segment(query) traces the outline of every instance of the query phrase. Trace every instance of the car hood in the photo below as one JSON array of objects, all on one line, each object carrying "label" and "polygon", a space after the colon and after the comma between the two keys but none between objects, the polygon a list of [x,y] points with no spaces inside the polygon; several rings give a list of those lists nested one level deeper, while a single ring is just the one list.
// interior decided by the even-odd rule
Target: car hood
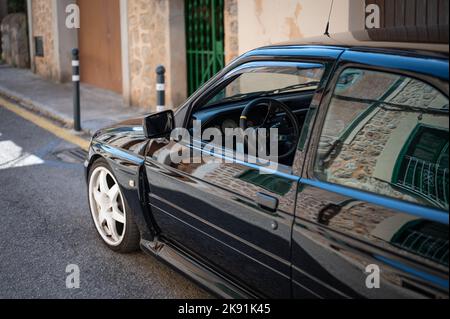
[{"label": "car hood", "polygon": [[95,133],[93,137],[93,141],[109,144],[116,147],[124,148],[128,148],[126,145],[139,143],[146,140],[143,129],[143,122],[144,116],[136,118],[129,119],[112,125],[111,125],[100,130]]}]

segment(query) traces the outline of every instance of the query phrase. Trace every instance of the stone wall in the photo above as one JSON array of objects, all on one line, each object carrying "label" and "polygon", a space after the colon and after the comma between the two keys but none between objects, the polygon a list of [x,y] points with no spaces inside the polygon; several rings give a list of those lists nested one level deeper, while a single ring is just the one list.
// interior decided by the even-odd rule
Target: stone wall
[{"label": "stone wall", "polygon": [[374,177],[374,170],[377,164],[379,157],[382,153],[388,141],[397,128],[400,122],[408,113],[402,112],[394,112],[383,110],[379,110],[375,116],[369,121],[350,144],[344,145],[338,157],[331,165],[328,171],[330,177],[329,181],[351,187],[358,188],[363,188],[368,191],[414,202],[416,200],[402,192],[395,190],[388,182],[378,180]]},{"label": "stone wall", "polygon": [[6,63],[15,67],[28,68],[30,63],[28,46],[27,27],[27,15],[20,13],[15,14],[10,14],[3,19],[0,26],[1,36],[2,58]]},{"label": "stone wall", "polygon": [[[128,5],[129,33],[129,52],[130,66],[131,104],[138,106],[145,107],[154,106],[156,101],[155,78],[155,70],[158,64],[168,65],[167,35],[166,30],[168,11],[168,1],[162,0],[129,0]],[[168,96],[171,92],[166,92]]]},{"label": "stone wall", "polygon": [[[7,2],[6,0],[0,0],[0,24],[3,19],[8,13]],[[1,43],[1,39],[0,41],[0,60],[1,58],[2,48]],[[0,31],[0,40],[1,38],[1,29]]]},{"label": "stone wall", "polygon": [[169,1],[163,0],[128,0],[128,7],[130,79],[130,100],[132,105],[149,108],[150,106],[155,107],[156,103],[156,80],[155,69],[160,63],[166,67],[166,105],[170,107],[178,107],[186,98],[187,87],[186,78],[186,60],[184,25],[184,0],[173,0]]},{"label": "stone wall", "polygon": [[55,39],[53,8],[53,0],[33,0],[32,3],[33,37],[39,36],[43,38],[44,48],[44,57],[34,57],[35,72],[39,75],[45,78],[57,81],[59,78],[56,55],[55,54],[55,47],[54,43]]},{"label": "stone wall", "polygon": [[225,0],[224,16],[225,32],[225,63],[228,64],[239,55],[238,26],[238,7],[237,0]]}]

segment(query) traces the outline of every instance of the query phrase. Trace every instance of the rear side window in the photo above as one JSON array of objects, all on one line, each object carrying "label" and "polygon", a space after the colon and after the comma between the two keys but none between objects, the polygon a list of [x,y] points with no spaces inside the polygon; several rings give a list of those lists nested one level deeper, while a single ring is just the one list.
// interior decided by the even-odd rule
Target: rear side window
[{"label": "rear side window", "polygon": [[445,210],[449,209],[449,112],[448,97],[429,85],[419,80],[399,75],[367,70],[351,68],[345,70],[341,73],[331,101],[321,135],[315,166],[315,173],[321,180],[363,190],[406,201]]}]

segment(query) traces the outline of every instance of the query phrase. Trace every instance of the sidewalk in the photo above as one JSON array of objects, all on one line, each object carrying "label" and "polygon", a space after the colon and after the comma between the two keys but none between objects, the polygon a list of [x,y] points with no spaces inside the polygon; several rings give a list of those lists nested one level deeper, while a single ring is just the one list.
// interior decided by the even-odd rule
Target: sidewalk
[{"label": "sidewalk", "polygon": [[[0,94],[13,99],[17,101],[25,107],[57,121],[64,123],[65,126],[73,128],[73,96],[71,83],[63,84],[59,84],[48,81],[34,74],[29,70],[13,68],[7,65],[0,65]],[[118,94],[86,85],[81,85],[81,119],[82,129],[87,133],[91,135],[99,129],[112,124],[129,118],[136,117],[149,113],[151,111],[139,108],[126,107],[123,102],[122,96]]]}]

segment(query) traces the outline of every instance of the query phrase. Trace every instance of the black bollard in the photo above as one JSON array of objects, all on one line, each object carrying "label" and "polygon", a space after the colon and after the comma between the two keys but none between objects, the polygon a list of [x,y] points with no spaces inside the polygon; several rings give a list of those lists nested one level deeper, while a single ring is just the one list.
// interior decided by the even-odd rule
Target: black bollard
[{"label": "black bollard", "polygon": [[79,54],[79,50],[75,48],[72,51],[72,73],[73,71],[72,79],[74,86],[73,104],[74,112],[74,130],[80,133],[81,129],[80,94],[80,71]]},{"label": "black bollard", "polygon": [[159,65],[156,69],[157,77],[157,82],[156,86],[157,94],[157,107],[156,105],[157,112],[163,112],[165,109],[165,73],[166,71],[163,65]]}]

